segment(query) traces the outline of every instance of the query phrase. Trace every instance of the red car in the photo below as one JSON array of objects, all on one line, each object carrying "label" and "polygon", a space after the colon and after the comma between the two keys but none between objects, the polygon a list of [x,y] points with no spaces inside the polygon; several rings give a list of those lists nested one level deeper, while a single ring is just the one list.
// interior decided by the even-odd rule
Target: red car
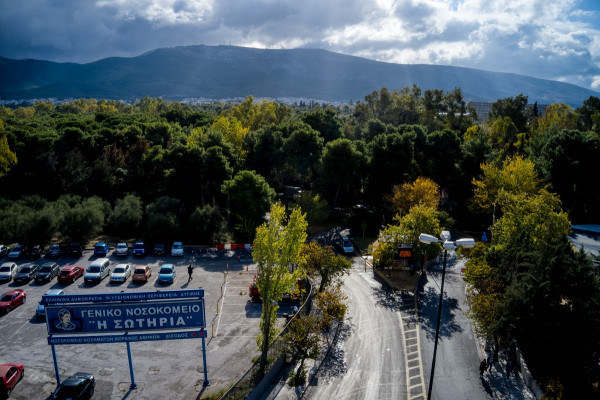
[{"label": "red car", "polygon": [[10,393],[19,381],[23,378],[24,374],[24,367],[22,364],[10,363],[0,365],[0,398],[8,398]]},{"label": "red car", "polygon": [[26,292],[21,289],[16,289],[11,291],[6,292],[0,296],[0,312],[7,313],[18,306],[26,302]]},{"label": "red car", "polygon": [[83,275],[84,269],[78,266],[64,266],[60,271],[56,279],[60,282],[66,283],[70,282],[72,283],[76,281],[80,277]]}]

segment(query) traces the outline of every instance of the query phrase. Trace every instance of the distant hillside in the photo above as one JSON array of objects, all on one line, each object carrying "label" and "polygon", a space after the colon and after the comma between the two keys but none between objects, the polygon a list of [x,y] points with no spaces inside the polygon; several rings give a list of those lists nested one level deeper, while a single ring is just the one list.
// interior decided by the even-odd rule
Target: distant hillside
[{"label": "distant hillside", "polygon": [[570,84],[513,74],[489,72],[475,69],[445,66],[392,64],[315,49],[267,50],[229,46],[189,46],[159,49],[132,58],[107,58],[88,64],[60,63],[37,60],[15,60],[0,57],[0,99],[64,98],[99,98],[128,100],[146,96],[173,99],[206,97],[216,99],[248,96],[278,98],[289,97],[336,101],[362,100],[367,94],[385,87],[391,91],[416,84],[423,89],[441,89],[445,91],[460,87],[466,99],[473,101],[495,101],[500,98],[513,97],[521,93],[528,96],[530,102],[537,101],[541,104],[561,102],[577,106],[590,96],[600,96],[599,93]]}]

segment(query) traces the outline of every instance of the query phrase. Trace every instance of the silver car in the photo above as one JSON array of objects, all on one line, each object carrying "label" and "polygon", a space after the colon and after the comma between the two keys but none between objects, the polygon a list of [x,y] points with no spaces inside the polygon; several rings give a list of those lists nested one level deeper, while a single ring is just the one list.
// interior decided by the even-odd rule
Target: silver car
[{"label": "silver car", "polygon": [[17,264],[13,262],[6,262],[8,263],[3,263],[0,267],[0,281],[6,281],[8,282],[12,280],[17,271]]},{"label": "silver car", "polygon": [[131,274],[131,268],[129,264],[117,264],[111,273],[110,282],[121,283],[121,282],[125,282]]},{"label": "silver car", "polygon": [[[40,302],[37,307],[36,310],[36,316],[41,318],[45,317],[46,313],[45,310],[45,306]],[[63,289],[51,289],[45,294],[48,295],[64,295],[65,293]]]}]

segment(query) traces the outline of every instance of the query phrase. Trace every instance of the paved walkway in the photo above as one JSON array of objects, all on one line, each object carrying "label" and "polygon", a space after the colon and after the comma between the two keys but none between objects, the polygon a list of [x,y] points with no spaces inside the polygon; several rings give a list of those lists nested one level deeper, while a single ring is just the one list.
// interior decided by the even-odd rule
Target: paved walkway
[{"label": "paved walkway", "polygon": [[506,361],[500,356],[500,360],[492,365],[491,369],[485,372],[482,378],[482,383],[488,392],[491,392],[496,399],[509,400],[524,400],[537,399],[531,391],[526,385],[522,378],[522,374],[511,373],[510,377],[507,377],[506,372]]}]

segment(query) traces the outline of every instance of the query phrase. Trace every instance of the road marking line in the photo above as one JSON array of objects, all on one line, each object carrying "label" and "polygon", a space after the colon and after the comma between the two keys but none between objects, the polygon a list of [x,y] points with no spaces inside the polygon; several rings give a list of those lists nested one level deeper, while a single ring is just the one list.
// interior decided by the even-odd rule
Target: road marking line
[{"label": "road marking line", "polygon": [[[412,316],[408,315],[404,316],[402,312],[398,311],[401,323],[401,332],[403,339],[407,392],[407,399],[411,399],[424,398],[426,392],[425,390],[420,349],[420,337],[418,327],[418,321]],[[415,394],[411,394],[415,388],[420,388],[420,394],[418,389]],[[405,323],[407,324],[406,328],[410,325],[416,326],[405,330]],[[418,373],[411,376],[411,371],[415,371]],[[411,384],[411,381],[414,382],[418,381],[418,384]],[[415,349],[409,352],[409,348],[413,348]],[[417,361],[417,365],[410,367],[416,363]],[[410,333],[410,337],[406,336]]]}]

